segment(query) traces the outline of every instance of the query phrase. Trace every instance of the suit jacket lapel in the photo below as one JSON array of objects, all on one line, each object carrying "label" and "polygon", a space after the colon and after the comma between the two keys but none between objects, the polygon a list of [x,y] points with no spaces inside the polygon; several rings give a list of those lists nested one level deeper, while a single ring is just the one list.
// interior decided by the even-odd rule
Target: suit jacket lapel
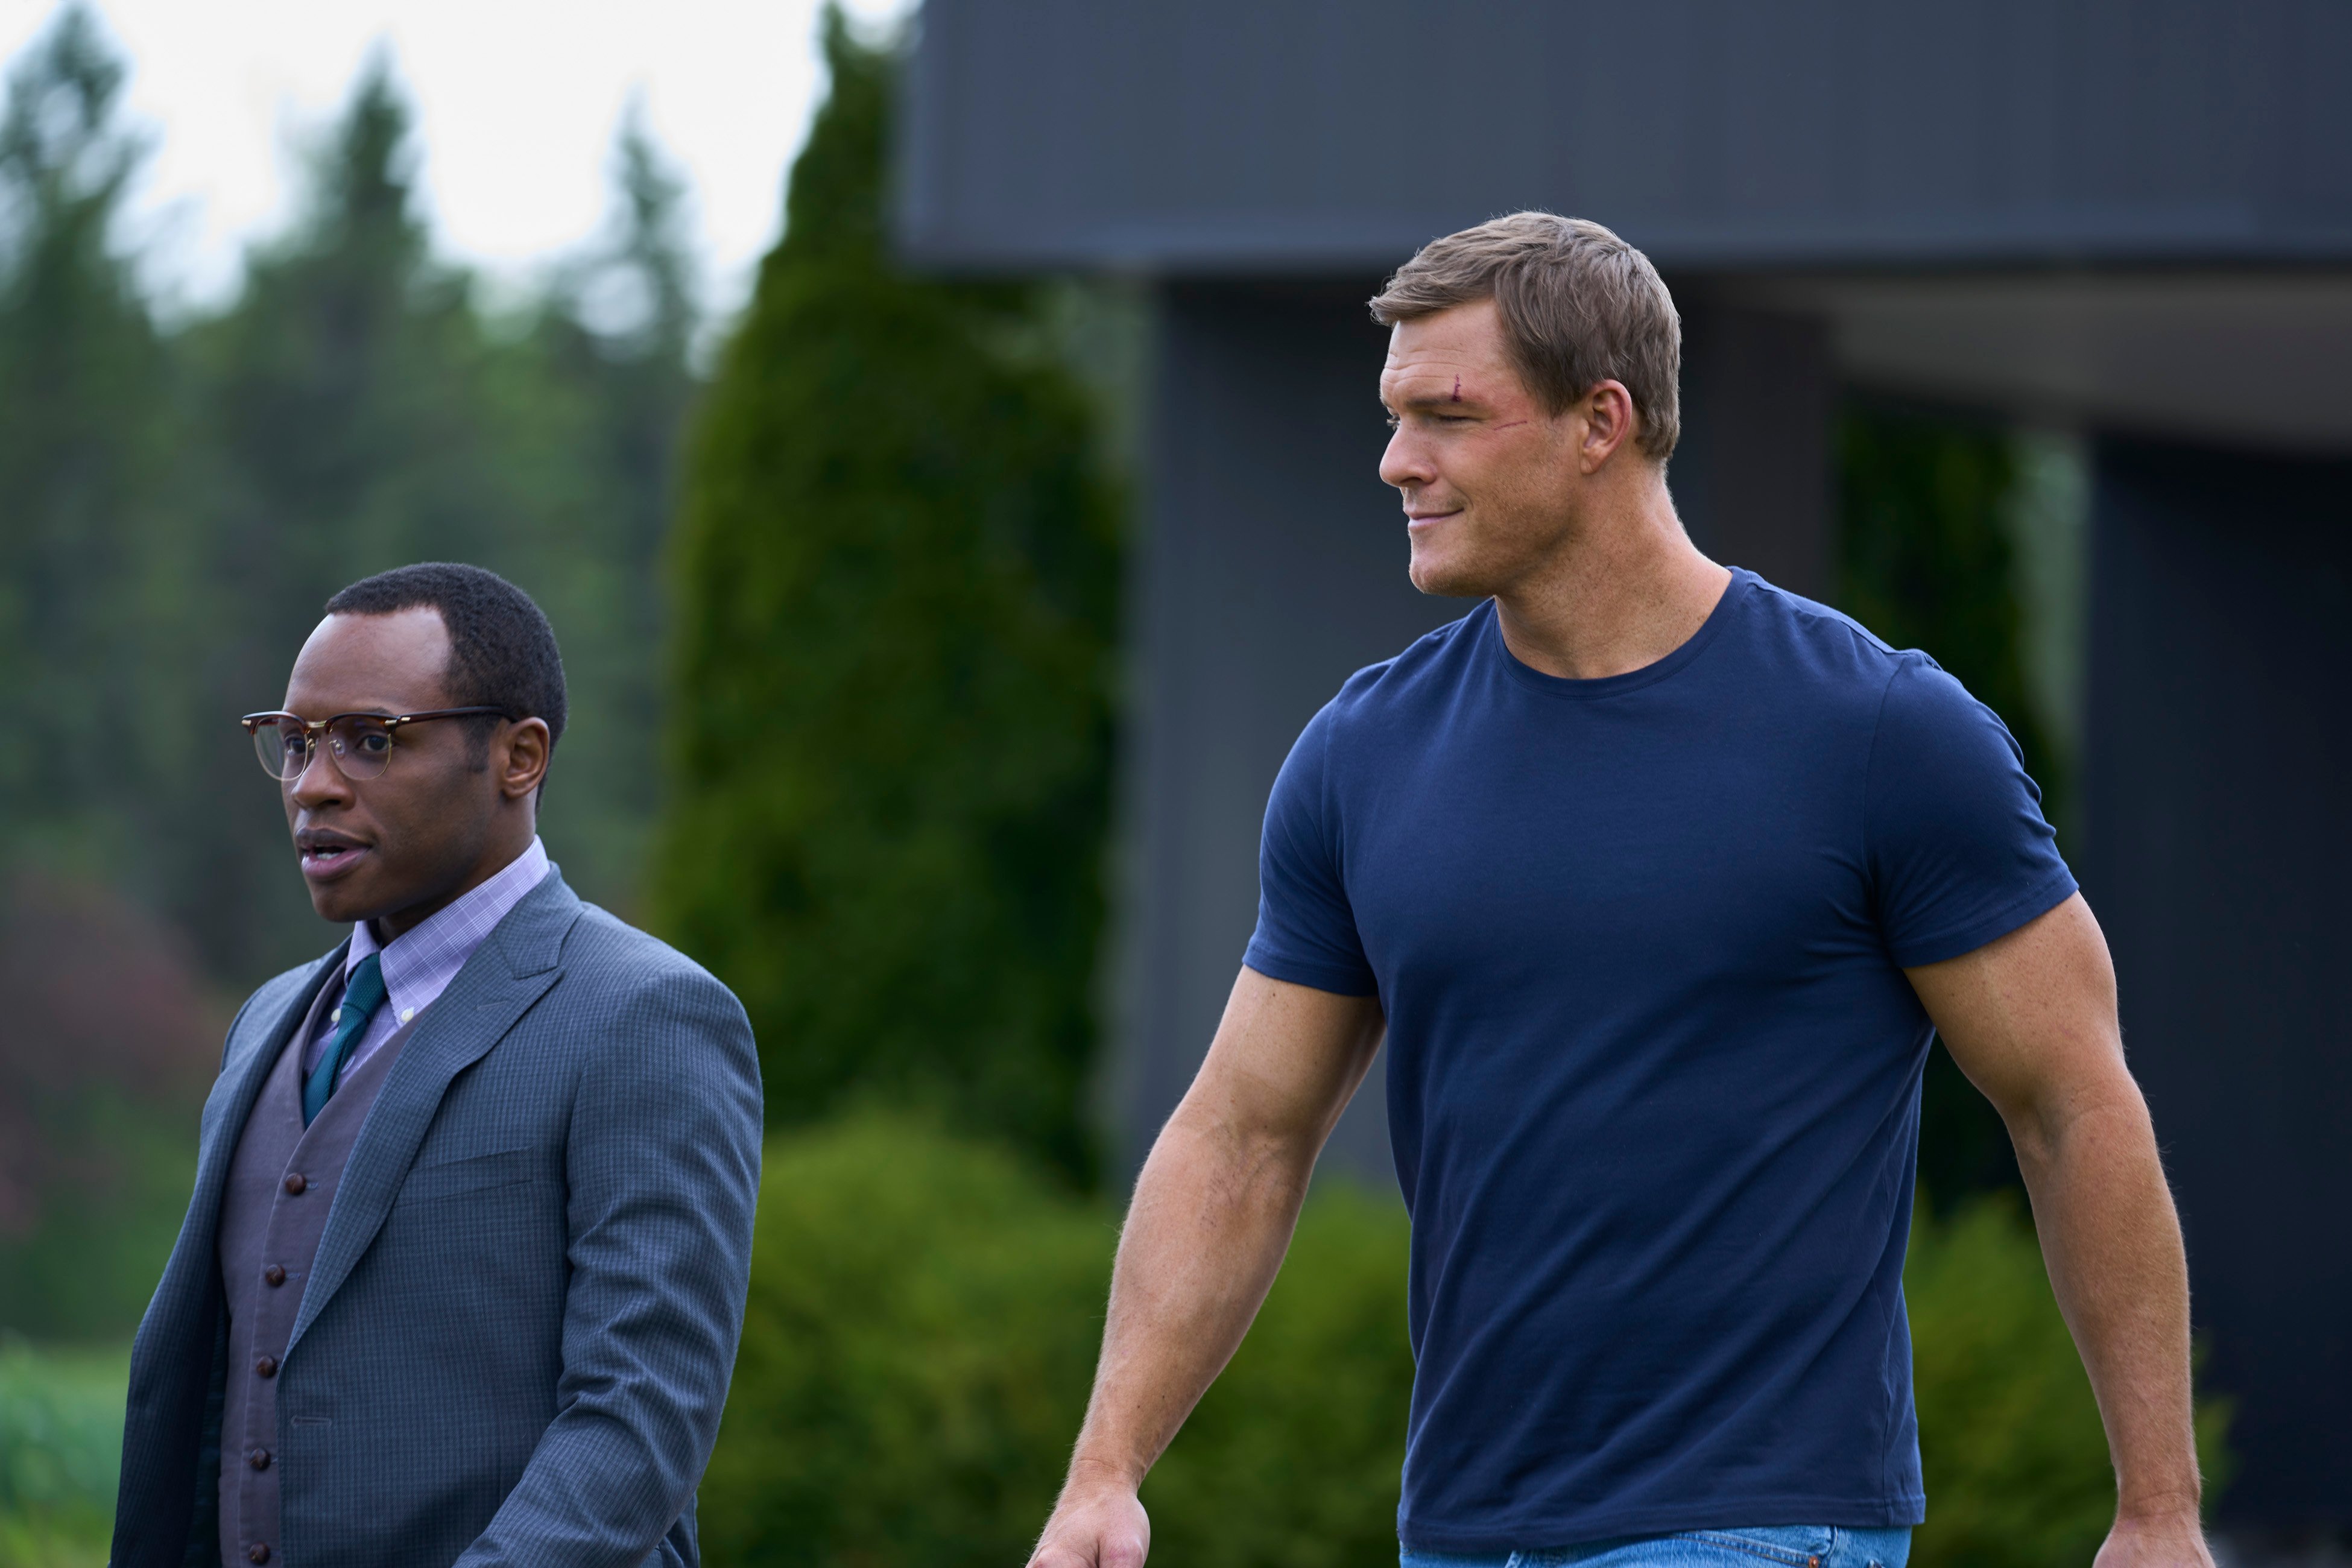
[{"label": "suit jacket lapel", "polygon": [[415,1026],[357,1136],[328,1218],[289,1344],[289,1353],[363,1256],[383,1223],[446,1091],[457,1075],[490,1051],[561,975],[561,943],[583,906],[552,871],[499,925]]},{"label": "suit jacket lapel", "polygon": [[348,947],[348,940],[319,961],[294,988],[291,997],[274,1016],[252,1019],[231,1038],[215,1092],[215,1103],[208,1107],[190,1215],[206,1216],[216,1228],[219,1205],[227,1173],[249,1116],[268,1075],[300,1022],[308,1016],[324,983],[338,970]]}]

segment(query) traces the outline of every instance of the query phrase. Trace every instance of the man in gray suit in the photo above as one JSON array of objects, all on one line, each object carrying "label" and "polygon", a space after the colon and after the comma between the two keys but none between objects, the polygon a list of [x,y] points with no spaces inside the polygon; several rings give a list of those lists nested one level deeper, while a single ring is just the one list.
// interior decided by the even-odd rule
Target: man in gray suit
[{"label": "man in gray suit", "polygon": [[553,632],[527,595],[474,566],[425,563],[369,578],[338,594],[296,661],[282,710],[244,720],[282,797],[314,909],[353,931],[332,953],[264,984],[236,1016],[202,1121],[195,1196],[134,1347],[113,1562],[120,1568],[204,1564],[391,1565],[696,1563],[693,1497],[719,1426],[747,1289],[762,1110],[752,1035],[733,994],[685,957],[577,899],[535,835],[535,807],[566,708]]}]

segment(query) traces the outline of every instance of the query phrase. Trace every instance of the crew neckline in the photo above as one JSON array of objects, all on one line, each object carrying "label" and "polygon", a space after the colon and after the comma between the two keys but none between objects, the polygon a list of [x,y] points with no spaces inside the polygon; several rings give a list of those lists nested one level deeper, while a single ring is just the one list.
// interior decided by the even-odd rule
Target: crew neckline
[{"label": "crew neckline", "polygon": [[1511,651],[1499,626],[1499,612],[1491,597],[1480,606],[1486,623],[1481,631],[1507,671],[1521,684],[1546,696],[1571,700],[1591,700],[1622,695],[1666,679],[1697,659],[1758,581],[1752,572],[1730,566],[1731,578],[1704,623],[1683,643],[1660,658],[1640,668],[1612,676],[1585,679],[1553,676],[1528,665]]}]

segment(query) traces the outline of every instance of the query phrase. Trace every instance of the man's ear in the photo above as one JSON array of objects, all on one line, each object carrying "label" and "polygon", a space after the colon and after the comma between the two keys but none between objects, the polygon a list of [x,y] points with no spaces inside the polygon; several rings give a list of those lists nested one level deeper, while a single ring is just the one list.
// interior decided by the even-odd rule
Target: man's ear
[{"label": "man's ear", "polygon": [[551,732],[544,720],[530,718],[511,722],[494,747],[492,761],[499,774],[500,794],[510,800],[528,796],[542,784],[551,753]]},{"label": "man's ear", "polygon": [[1628,387],[1616,380],[1604,380],[1595,384],[1574,407],[1584,426],[1579,452],[1580,473],[1590,476],[1599,470],[1633,436],[1638,416]]}]

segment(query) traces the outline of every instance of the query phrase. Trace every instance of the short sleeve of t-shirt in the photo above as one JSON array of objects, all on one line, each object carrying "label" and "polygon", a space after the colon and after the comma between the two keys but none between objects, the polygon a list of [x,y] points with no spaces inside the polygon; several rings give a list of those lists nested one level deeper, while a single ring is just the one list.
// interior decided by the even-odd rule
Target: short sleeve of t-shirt
[{"label": "short sleeve of t-shirt", "polygon": [[2015,742],[1999,718],[1925,656],[1904,657],[1885,689],[1872,747],[1865,797],[1866,848],[1878,915],[1891,957],[1904,968],[1938,962],[1973,951],[2045,913],[2076,890]]},{"label": "short sleeve of t-shirt", "polygon": [[1260,850],[1260,897],[1257,926],[1244,958],[1246,966],[1272,978],[1345,995],[1372,995],[1379,989],[1364,951],[1341,875],[1337,825],[1332,818],[1327,773],[1331,711],[1328,707],[1308,724],[1292,749],[1276,782],[1265,818]]}]

